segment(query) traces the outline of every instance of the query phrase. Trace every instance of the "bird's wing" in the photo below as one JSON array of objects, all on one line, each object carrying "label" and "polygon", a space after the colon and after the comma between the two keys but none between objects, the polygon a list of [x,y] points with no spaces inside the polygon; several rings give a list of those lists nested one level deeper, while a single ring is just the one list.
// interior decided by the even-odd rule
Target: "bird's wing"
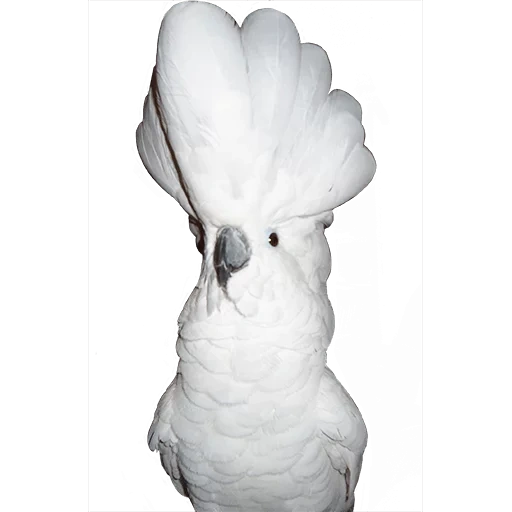
[{"label": "bird's wing", "polygon": [[361,415],[356,405],[348,393],[339,382],[331,370],[326,368],[320,384],[318,404],[317,409],[319,421],[319,429],[324,448],[333,466],[345,479],[347,487],[347,501],[352,499],[361,469],[363,454],[367,441],[367,431]]},{"label": "bird's wing", "polygon": [[152,451],[159,450],[162,465],[170,477],[175,487],[182,495],[187,496],[187,490],[180,472],[177,459],[178,441],[171,428],[171,421],[174,395],[176,387],[177,377],[176,377],[161,397],[154,415],[154,419],[148,433],[148,443],[149,447]]}]

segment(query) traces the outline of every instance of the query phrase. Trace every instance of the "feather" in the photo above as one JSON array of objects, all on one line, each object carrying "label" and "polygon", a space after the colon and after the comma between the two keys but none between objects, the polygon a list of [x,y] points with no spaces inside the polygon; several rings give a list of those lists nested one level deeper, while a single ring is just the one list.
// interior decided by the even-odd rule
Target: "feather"
[{"label": "feather", "polygon": [[301,48],[300,75],[299,76],[293,109],[279,147],[279,154],[276,160],[276,168],[280,167],[289,155],[297,140],[304,137],[304,133],[314,120],[318,112],[326,100],[330,88],[332,75],[331,66],[327,54],[320,46],[310,43],[302,43]]},{"label": "feather", "polygon": [[288,211],[289,216],[308,215],[316,215],[334,208],[344,203],[359,193],[368,185],[375,175],[376,163],[372,154],[364,144],[364,129],[355,116],[361,110],[355,107],[356,100],[342,91],[336,91],[344,94],[331,94],[319,113],[308,137],[310,144],[305,150],[295,152],[293,164],[297,174],[296,185],[301,192],[301,197],[308,197],[304,204],[293,204]]},{"label": "feather", "polygon": [[259,131],[268,135],[275,147],[279,143],[280,137],[288,122],[294,103],[300,65],[300,42],[298,33],[294,24],[290,18],[281,12],[268,8],[255,11],[246,17],[242,25],[242,42],[246,60],[253,109],[252,126]]},{"label": "feather", "polygon": [[185,151],[191,147],[205,145],[217,145],[224,141],[230,141],[239,137],[240,129],[249,118],[250,108],[248,93],[248,80],[240,37],[240,30],[234,19],[222,9],[212,4],[193,2],[183,2],[173,6],[164,17],[159,35],[157,59],[157,81],[164,108],[164,118],[173,144],[178,152]]},{"label": "feather", "polygon": [[320,437],[333,466],[347,480],[347,501],[353,499],[353,495],[360,473],[363,455],[367,442],[367,431],[359,410],[348,393],[338,381],[330,369],[326,367],[320,386],[317,410],[318,412]]},{"label": "feather", "polygon": [[362,111],[361,106],[358,101],[346,92],[338,89],[334,89],[336,90],[331,91],[330,96],[332,95],[334,101],[339,111],[345,111],[349,113],[356,119],[360,122],[362,121]]},{"label": "feather", "polygon": [[152,86],[144,102],[143,117],[143,121],[138,127],[136,133],[136,141],[139,154],[148,172],[159,185],[174,198],[189,215],[194,215],[192,208],[184,191],[180,183],[178,172],[176,168],[168,141],[162,129],[161,120],[155,101],[154,75],[153,73]]},{"label": "feather", "polygon": [[248,80],[240,36],[240,29],[232,17],[215,5],[198,2],[185,2],[174,5],[163,19],[159,35],[155,74],[155,79],[152,84],[153,93],[162,114],[162,131],[172,147],[180,173],[180,183],[199,218],[203,212],[196,210],[219,179],[231,180],[231,186],[227,187],[227,194],[238,184],[230,173],[232,167],[221,166],[211,172],[207,164],[211,155],[238,144],[239,139],[247,139],[251,109]]}]

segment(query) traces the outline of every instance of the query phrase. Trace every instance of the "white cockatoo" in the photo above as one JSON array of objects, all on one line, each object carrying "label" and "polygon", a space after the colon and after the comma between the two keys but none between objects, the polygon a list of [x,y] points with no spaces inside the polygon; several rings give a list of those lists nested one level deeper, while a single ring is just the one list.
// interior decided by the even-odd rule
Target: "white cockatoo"
[{"label": "white cockatoo", "polygon": [[331,66],[325,50],[312,43],[301,43],[295,25],[287,15],[268,7],[249,14],[240,27],[222,8],[203,2],[176,3],[164,17],[159,34],[156,64],[136,136],[139,153],[148,172],[189,214],[190,226],[203,259],[200,277],[178,320],[177,352],[180,358],[176,376],[160,400],[148,436],[149,447],[160,452],[161,462],[177,490],[189,498],[197,512],[351,512],[368,434],[358,408],[326,364],[326,352],[334,332],[334,315],[325,289],[332,261],[324,231],[333,221],[333,209],[357,195],[373,178],[377,164],[364,143],[360,103],[342,90],[331,90]]}]

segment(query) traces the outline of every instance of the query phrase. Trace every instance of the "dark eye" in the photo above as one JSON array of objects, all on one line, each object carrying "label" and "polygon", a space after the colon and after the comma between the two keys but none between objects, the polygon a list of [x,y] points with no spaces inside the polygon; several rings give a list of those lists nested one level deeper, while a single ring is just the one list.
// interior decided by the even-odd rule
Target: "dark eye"
[{"label": "dark eye", "polygon": [[278,237],[276,233],[271,233],[269,236],[268,241],[271,246],[275,247],[278,245],[279,241]]}]

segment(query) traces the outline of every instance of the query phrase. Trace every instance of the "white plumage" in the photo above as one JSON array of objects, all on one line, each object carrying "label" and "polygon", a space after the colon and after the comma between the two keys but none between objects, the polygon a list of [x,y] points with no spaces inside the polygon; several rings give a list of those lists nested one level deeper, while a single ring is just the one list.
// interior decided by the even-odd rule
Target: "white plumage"
[{"label": "white plumage", "polygon": [[332,210],[355,196],[372,180],[376,163],[364,143],[360,104],[346,92],[331,90],[331,67],[325,51],[315,44],[301,43],[294,23],[284,14],[272,9],[261,9],[247,16],[241,27],[221,8],[203,2],[185,2],[174,5],[164,17],[159,36],[156,64],[136,141],[144,165],[160,186],[176,199],[191,218],[191,229],[204,256],[200,279],[180,315],[177,351],[180,358],[177,375],[160,400],[148,437],[150,449],[160,451],[162,464],[180,493],[189,496],[197,512],[351,512],[366,442],[366,427],[354,402],[325,365],[327,348],[334,332],[334,317],[325,287],[330,270],[330,254],[324,231],[332,221]]}]

